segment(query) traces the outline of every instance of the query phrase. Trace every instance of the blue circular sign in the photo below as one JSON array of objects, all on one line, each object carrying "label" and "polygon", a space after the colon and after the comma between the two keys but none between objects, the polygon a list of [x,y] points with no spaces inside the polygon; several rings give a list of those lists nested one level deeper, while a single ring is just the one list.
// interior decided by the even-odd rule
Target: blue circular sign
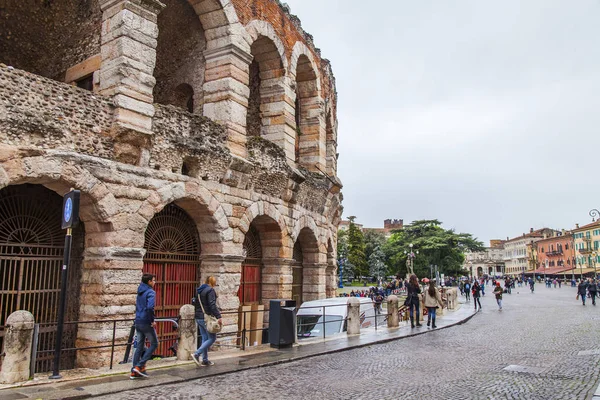
[{"label": "blue circular sign", "polygon": [[72,199],[70,197],[66,200],[63,212],[64,220],[65,222],[69,222],[70,221],[72,217],[72,213],[73,209]]}]

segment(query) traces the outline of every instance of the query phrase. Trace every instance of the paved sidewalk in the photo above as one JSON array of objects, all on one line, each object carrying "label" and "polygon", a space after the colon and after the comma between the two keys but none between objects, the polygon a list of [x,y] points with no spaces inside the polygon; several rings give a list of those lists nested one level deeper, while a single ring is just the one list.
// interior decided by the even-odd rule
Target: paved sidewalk
[{"label": "paved sidewalk", "polygon": [[[88,370],[88,375],[82,378],[80,374],[69,379],[69,371],[65,371],[65,381],[49,381],[46,374],[38,374],[35,379],[18,387],[0,389],[0,400],[27,399],[79,399],[115,393],[140,387],[149,387],[169,383],[182,382],[299,360],[320,355],[334,353],[350,349],[421,335],[434,331],[424,326],[413,329],[405,322],[398,328],[363,329],[360,335],[340,335],[326,340],[320,339],[302,340],[299,345],[285,349],[274,349],[265,345],[246,352],[239,351],[229,354],[211,353],[211,360],[215,361],[215,366],[198,368],[195,363],[170,360],[148,363],[148,370],[152,378],[129,380],[130,365],[122,365],[111,371]],[[470,303],[459,307],[457,311],[448,311],[437,319],[437,331],[465,322],[475,315]]]}]

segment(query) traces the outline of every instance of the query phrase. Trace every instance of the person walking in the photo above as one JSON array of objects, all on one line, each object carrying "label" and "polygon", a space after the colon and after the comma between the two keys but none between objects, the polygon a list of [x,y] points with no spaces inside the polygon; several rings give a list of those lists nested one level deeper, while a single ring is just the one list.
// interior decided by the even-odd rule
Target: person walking
[{"label": "person walking", "polygon": [[481,297],[481,288],[478,282],[476,280],[473,285],[473,287],[472,291],[474,303],[475,311],[477,311],[477,306],[479,303],[479,310],[481,310],[480,295]]},{"label": "person walking", "polygon": [[197,290],[197,304],[195,310],[195,318],[201,334],[202,342],[196,351],[192,355],[194,362],[199,366],[210,366],[215,364],[208,359],[208,350],[212,344],[216,341],[216,333],[212,333],[208,332],[205,321],[203,307],[207,314],[211,315],[218,319],[218,323],[222,325],[222,316],[216,304],[217,296],[214,287],[216,284],[216,278],[213,276],[208,276],[205,281]]},{"label": "person walking", "polygon": [[415,317],[416,319],[416,326],[419,327],[423,326],[419,323],[420,310],[420,303],[419,294],[421,294],[421,289],[416,275],[412,274],[409,279],[407,287],[407,304],[409,307],[409,311],[411,324],[411,328],[415,328]]},{"label": "person walking", "polygon": [[503,290],[500,285],[500,282],[497,282],[493,292],[495,295],[497,303],[499,307],[499,311],[503,310],[502,309],[502,298]]},{"label": "person walking", "polygon": [[595,307],[596,303],[596,298],[598,290],[598,288],[597,283],[595,279],[590,279],[590,281],[588,285],[588,291],[590,296],[592,300],[592,303]]},{"label": "person walking", "polygon": [[534,289],[535,283],[534,279],[532,279],[531,276],[528,280],[528,281],[532,295],[534,293]]},{"label": "person walking", "polygon": [[[154,351],[158,346],[158,339],[155,329],[156,323],[154,322],[155,294],[154,288],[156,280],[154,275],[145,273],[142,277],[142,281],[137,290],[136,307],[136,314],[134,323],[137,339],[137,344],[133,358],[133,365],[130,376],[131,380],[142,377],[148,377],[146,370],[146,362],[151,358]],[[150,347],[145,350],[145,344],[147,338],[150,342]]]},{"label": "person walking", "polygon": [[577,288],[577,297],[581,297],[582,305],[585,306],[585,302],[587,295],[587,291],[588,285],[585,279],[581,279],[581,280]]},{"label": "person walking", "polygon": [[440,294],[435,285],[435,281],[431,280],[429,283],[429,288],[425,291],[424,298],[424,305],[428,311],[428,317],[427,326],[431,326],[434,330],[436,327],[436,311],[439,304],[439,307],[443,308],[443,303]]},{"label": "person walking", "polygon": [[467,280],[464,285],[465,297],[465,298],[467,302],[470,301],[471,287],[470,282]]}]

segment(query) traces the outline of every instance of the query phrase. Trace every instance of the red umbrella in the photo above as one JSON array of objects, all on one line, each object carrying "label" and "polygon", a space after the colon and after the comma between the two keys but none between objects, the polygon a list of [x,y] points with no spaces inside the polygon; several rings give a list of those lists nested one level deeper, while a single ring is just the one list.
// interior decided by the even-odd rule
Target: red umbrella
[{"label": "red umbrella", "polygon": [[427,283],[431,280],[428,278],[423,278],[422,281],[426,283]]}]

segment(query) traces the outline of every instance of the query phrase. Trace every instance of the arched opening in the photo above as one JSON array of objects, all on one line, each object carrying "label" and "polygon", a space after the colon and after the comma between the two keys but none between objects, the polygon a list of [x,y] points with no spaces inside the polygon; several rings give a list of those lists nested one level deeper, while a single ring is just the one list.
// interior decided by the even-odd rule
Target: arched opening
[{"label": "arched opening", "polygon": [[[53,353],[45,351],[54,349],[56,324],[59,304],[65,233],[61,228],[62,197],[41,185],[24,184],[6,187],[0,191],[0,325],[4,325],[8,316],[16,310],[26,310],[32,313],[36,323],[41,323],[38,347],[38,354],[35,367],[36,372],[50,371],[52,367]],[[82,224],[73,230],[73,237],[70,266],[68,270],[67,303],[65,321],[78,321],[80,285],[85,230]],[[74,348],[77,335],[77,324],[66,324],[64,328],[62,348]],[[62,351],[61,356],[61,367],[65,369],[75,368],[75,351]],[[0,335],[0,349],[4,338]]]},{"label": "arched opening", "polygon": [[261,284],[262,254],[262,248],[259,233],[255,227],[251,226],[244,239],[243,250],[245,257],[242,267],[241,281],[238,295],[240,300],[240,304],[245,305],[260,304],[262,299]]},{"label": "arched opening", "polygon": [[302,286],[301,297],[302,301],[315,300],[325,296],[326,283],[325,278],[326,270],[324,265],[319,264],[319,247],[314,232],[309,228],[305,227],[300,232],[297,240],[298,246],[294,248],[294,259],[296,256],[296,252],[300,252],[302,270],[301,268]]},{"label": "arched opening", "polygon": [[320,107],[319,94],[316,71],[314,70],[308,57],[303,54],[298,58],[296,72],[296,100],[295,104],[296,138],[296,151],[295,158],[300,165],[312,170],[314,169],[314,165],[320,163],[321,151],[321,147],[326,144],[321,144]]},{"label": "arched opening", "polygon": [[[102,14],[97,0],[68,0],[56,1],[50,0],[37,2],[18,0],[5,0],[0,10],[0,62],[36,74],[59,81],[73,81],[84,80],[99,67],[100,41]],[[77,69],[82,75],[73,74]]]},{"label": "arched opening", "polygon": [[[247,136],[263,136],[269,139],[277,139],[273,130],[277,124],[272,117],[280,116],[283,110],[273,104],[282,100],[283,90],[280,84],[280,78],[284,75],[283,64],[277,48],[271,39],[261,35],[251,46],[251,53],[254,58],[249,68],[249,87],[250,91],[246,121]],[[278,124],[283,128],[282,120]]]},{"label": "arched opening", "polygon": [[[181,306],[189,303],[199,279],[201,256],[200,240],[195,222],[183,209],[172,203],[152,218],[146,230],[144,247],[145,251],[143,272],[156,275],[156,299],[155,316],[160,317],[178,317]],[[172,348],[176,342],[178,334],[165,324],[158,324],[157,333],[161,342],[155,354],[163,356],[172,356]]]},{"label": "arched opening", "polygon": [[204,31],[199,18],[195,11],[187,0],[164,0],[165,8],[158,16],[158,26],[159,32],[156,51],[156,66],[154,70],[156,81],[153,94],[156,103],[177,106],[190,112],[202,113],[203,99],[203,88],[205,73],[205,62],[203,54],[206,47],[206,41]]},{"label": "arched opening", "polygon": [[292,269],[292,299],[296,301],[296,306],[298,307],[302,304],[303,300],[303,254],[302,247],[300,241],[296,241],[293,250],[293,260],[291,265]]},{"label": "arched opening", "polygon": [[483,268],[481,267],[477,267],[477,276],[480,277],[483,275]]},{"label": "arched opening", "polygon": [[268,306],[269,299],[279,298],[281,267],[278,261],[282,248],[282,233],[278,224],[270,217],[262,215],[255,218],[250,225],[244,239],[243,249],[245,256],[242,266],[242,275],[238,295],[241,305],[248,305],[261,304]]}]

